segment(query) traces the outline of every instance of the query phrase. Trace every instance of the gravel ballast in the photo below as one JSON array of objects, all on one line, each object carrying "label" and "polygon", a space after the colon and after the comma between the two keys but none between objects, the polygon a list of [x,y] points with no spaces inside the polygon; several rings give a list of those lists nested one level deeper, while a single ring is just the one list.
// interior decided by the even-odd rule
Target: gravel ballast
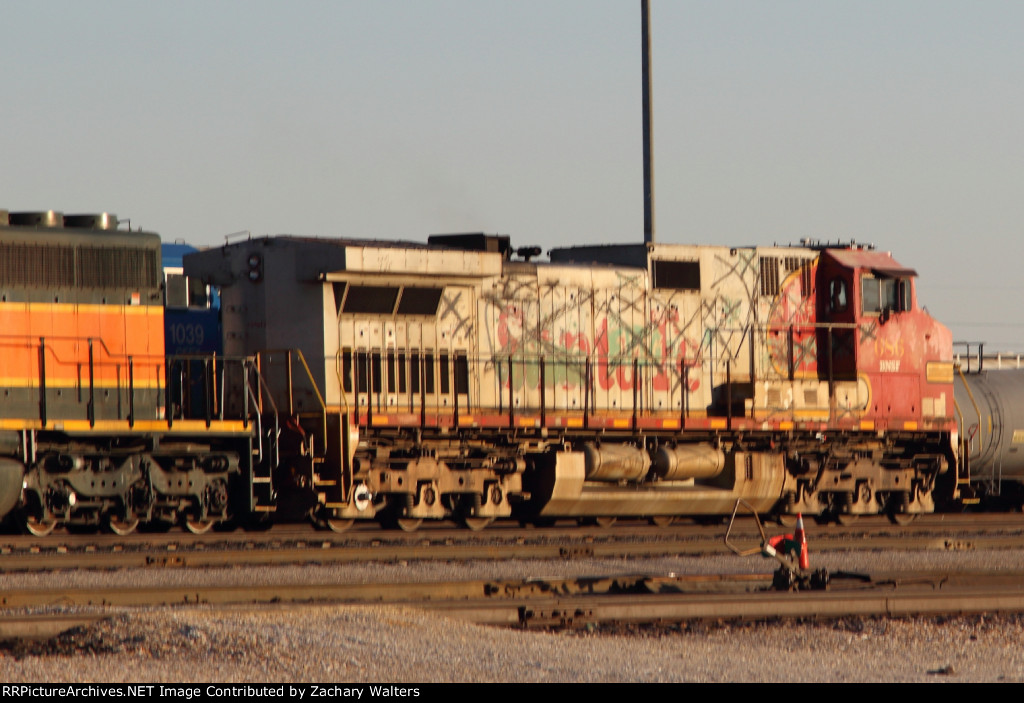
[{"label": "gravel ballast", "polygon": [[1024,681],[1024,621],[1018,616],[966,617],[947,619],[859,619],[805,623],[781,622],[740,626],[700,626],[631,634],[525,632],[472,625],[431,614],[396,607],[311,607],[259,613],[157,609],[116,617],[43,643],[19,643],[0,650],[0,661],[6,682],[294,682],[383,683],[422,682],[731,682],[1014,681]]},{"label": "gravel ballast", "polygon": [[[109,619],[44,642],[8,642],[0,650],[0,662],[6,682],[336,682],[340,683],[437,682],[724,682],[734,681],[933,682],[1024,681],[1024,618],[1012,615],[893,619],[850,618],[837,621],[773,622],[748,625],[686,624],[657,629],[634,628],[577,632],[530,632],[472,625],[437,614],[396,607],[316,606],[269,609],[153,608],[113,614]],[[67,571],[50,574],[0,574],[0,588],[65,588],[112,580],[125,585],[191,583],[353,582],[443,580],[636,573],[713,573],[771,571],[770,562],[722,556],[647,560],[620,559],[558,562],[419,563],[186,570]],[[815,555],[815,566],[849,570],[884,570],[896,568],[1022,568],[1024,555],[1016,552],[855,553]]]}]

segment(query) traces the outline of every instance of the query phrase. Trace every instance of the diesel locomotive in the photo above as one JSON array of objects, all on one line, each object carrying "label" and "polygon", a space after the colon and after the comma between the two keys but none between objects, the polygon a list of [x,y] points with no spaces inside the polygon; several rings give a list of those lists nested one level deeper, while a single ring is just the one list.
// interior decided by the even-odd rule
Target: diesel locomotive
[{"label": "diesel locomotive", "polygon": [[472,528],[509,516],[543,522],[566,517],[607,525],[619,517],[643,517],[664,525],[679,516],[722,515],[741,498],[760,511],[828,516],[843,521],[883,511],[899,522],[933,510],[936,497],[960,498],[958,430],[954,414],[952,334],[918,306],[914,272],[885,253],[854,245],[732,248],[717,246],[651,244],[554,249],[546,262],[531,261],[537,250],[513,251],[507,236],[435,235],[423,243],[277,237],[252,239],[185,257],[185,272],[221,290],[225,356],[259,356],[277,408],[285,408],[292,424],[324,451],[303,479],[326,524],[340,530],[358,518],[375,518],[411,530],[425,519],[456,518]]},{"label": "diesel locomotive", "polygon": [[246,418],[205,417],[199,420],[181,415],[181,401],[170,392],[179,369],[165,354],[164,293],[159,237],[151,233],[121,230],[114,215],[66,215],[56,212],[11,213],[0,210],[0,413],[0,517],[17,522],[34,535],[44,535],[60,524],[77,529],[104,526],[117,533],[129,533],[142,522],[153,525],[180,523],[194,532],[203,532],[234,514],[233,495],[256,470],[252,463],[255,440]]},{"label": "diesel locomotive", "polygon": [[[58,527],[127,531],[181,524],[188,530],[307,517],[338,531],[363,518],[410,530],[427,520],[451,519],[477,530],[498,517],[541,523],[564,518],[605,525],[627,516],[666,525],[677,518],[727,515],[738,499],[781,518],[801,512],[843,522],[882,512],[901,523],[937,507],[975,501],[971,457],[1022,432],[1003,429],[981,402],[968,415],[953,389],[972,378],[955,363],[951,333],[920,308],[913,271],[883,252],[851,243],[769,247],[633,244],[554,249],[540,262],[537,248],[512,249],[509,237],[479,234],[433,235],[425,243],[283,236],[252,238],[162,261],[158,235],[119,228],[115,217],[0,212],[0,468],[0,516],[39,535]],[[984,482],[1009,478],[985,468]]]}]

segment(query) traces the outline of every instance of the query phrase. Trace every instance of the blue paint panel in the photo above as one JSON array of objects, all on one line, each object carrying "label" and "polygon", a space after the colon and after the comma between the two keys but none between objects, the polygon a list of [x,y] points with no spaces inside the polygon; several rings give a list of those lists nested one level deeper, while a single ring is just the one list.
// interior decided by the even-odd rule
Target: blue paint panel
[{"label": "blue paint panel", "polygon": [[165,347],[168,355],[201,354],[222,353],[219,313],[219,309],[165,309]]},{"label": "blue paint panel", "polygon": [[181,243],[162,243],[161,248],[162,264],[164,268],[171,267],[179,268],[183,266],[183,257],[187,254],[199,251],[196,247]]}]

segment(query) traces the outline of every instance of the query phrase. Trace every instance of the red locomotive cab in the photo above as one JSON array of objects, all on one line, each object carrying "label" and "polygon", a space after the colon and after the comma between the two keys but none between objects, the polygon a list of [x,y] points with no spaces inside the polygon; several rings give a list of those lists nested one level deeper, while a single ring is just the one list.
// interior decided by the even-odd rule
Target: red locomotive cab
[{"label": "red locomotive cab", "polygon": [[818,272],[819,307],[821,313],[819,340],[824,356],[818,370],[830,382],[833,419],[839,426],[868,430],[916,430],[948,418],[952,402],[952,344],[950,331],[917,306],[914,283],[916,272],[899,264],[888,253],[856,249],[834,249],[822,251]]}]

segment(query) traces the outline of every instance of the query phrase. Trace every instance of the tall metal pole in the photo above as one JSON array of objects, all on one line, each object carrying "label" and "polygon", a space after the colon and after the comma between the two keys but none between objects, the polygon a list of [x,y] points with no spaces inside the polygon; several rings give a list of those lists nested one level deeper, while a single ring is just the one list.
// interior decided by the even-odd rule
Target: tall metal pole
[{"label": "tall metal pole", "polygon": [[651,80],[650,53],[650,23],[649,0],[641,0],[642,24],[642,105],[643,119],[644,218],[644,244],[652,244],[654,240],[654,186],[652,140]]}]

